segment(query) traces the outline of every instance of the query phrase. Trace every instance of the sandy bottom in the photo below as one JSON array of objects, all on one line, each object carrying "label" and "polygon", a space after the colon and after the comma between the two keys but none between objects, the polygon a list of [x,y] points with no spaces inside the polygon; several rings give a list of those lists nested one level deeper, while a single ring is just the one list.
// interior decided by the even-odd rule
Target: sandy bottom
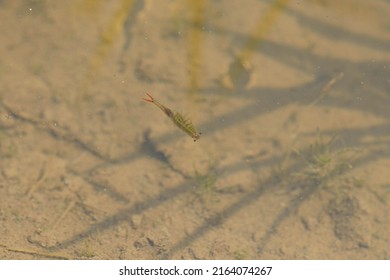
[{"label": "sandy bottom", "polygon": [[[0,161],[0,259],[390,259],[390,35],[390,2],[382,0],[372,1],[359,0],[244,1],[168,1],[137,0],[93,1],[83,0],[61,1],[18,0],[0,2]],[[155,106],[142,100],[147,91],[162,104],[189,117],[202,135],[196,143],[178,128]]]}]

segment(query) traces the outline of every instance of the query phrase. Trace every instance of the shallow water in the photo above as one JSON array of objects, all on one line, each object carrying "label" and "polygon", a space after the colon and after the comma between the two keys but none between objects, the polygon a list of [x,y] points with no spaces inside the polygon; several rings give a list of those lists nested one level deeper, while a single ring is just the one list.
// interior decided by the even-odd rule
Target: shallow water
[{"label": "shallow water", "polygon": [[[389,241],[390,155],[390,51],[390,3],[384,0],[306,1],[220,1],[166,1],[130,0],[101,1],[83,0],[60,1],[19,0],[15,1],[0,1],[0,51],[2,59],[0,66],[0,259],[292,259],[388,259],[390,255]],[[202,134],[196,142],[174,125],[157,107],[143,101],[146,91],[167,107],[188,117]]]}]

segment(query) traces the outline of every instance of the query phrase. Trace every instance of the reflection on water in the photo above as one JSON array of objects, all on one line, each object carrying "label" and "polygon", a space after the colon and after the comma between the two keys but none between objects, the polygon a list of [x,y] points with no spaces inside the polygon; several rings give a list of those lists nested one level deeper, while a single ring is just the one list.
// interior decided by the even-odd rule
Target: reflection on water
[{"label": "reflection on water", "polygon": [[[160,2],[144,0],[93,1],[89,0],[58,1],[0,1],[2,63],[0,67],[0,195],[3,199],[0,210],[3,226],[0,233],[0,245],[6,253],[4,258],[70,258],[143,259],[147,258],[222,259],[304,259],[369,259],[388,258],[387,237],[390,231],[387,221],[389,190],[389,90],[390,48],[388,32],[390,5],[385,0],[308,1],[269,0],[257,1],[180,1]],[[143,101],[145,92],[150,92],[155,98],[199,125],[202,136],[196,143],[172,125],[169,119]]]}]

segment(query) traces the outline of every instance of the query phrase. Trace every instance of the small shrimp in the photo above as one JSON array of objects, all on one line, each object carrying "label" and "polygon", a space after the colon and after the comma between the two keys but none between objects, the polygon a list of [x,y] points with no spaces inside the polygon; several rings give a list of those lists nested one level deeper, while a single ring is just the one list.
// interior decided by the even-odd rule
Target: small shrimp
[{"label": "small shrimp", "polygon": [[171,119],[174,124],[187,134],[194,139],[194,142],[200,138],[201,133],[196,130],[191,120],[185,118],[184,116],[177,112],[174,112],[157,101],[153,98],[150,94],[146,93],[149,98],[143,98],[144,101],[150,102],[154,104],[158,107]]}]

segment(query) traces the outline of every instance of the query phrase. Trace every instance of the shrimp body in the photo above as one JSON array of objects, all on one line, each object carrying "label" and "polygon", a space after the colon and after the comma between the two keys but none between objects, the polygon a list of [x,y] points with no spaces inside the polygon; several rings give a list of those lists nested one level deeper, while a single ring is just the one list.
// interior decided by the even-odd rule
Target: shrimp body
[{"label": "shrimp body", "polygon": [[149,98],[148,99],[144,98],[142,99],[148,102],[150,102],[154,104],[162,110],[171,120],[175,125],[194,139],[194,142],[200,138],[201,133],[196,130],[191,120],[185,118],[184,116],[177,112],[174,112],[157,101],[153,98],[150,94],[146,93],[147,94]]}]

